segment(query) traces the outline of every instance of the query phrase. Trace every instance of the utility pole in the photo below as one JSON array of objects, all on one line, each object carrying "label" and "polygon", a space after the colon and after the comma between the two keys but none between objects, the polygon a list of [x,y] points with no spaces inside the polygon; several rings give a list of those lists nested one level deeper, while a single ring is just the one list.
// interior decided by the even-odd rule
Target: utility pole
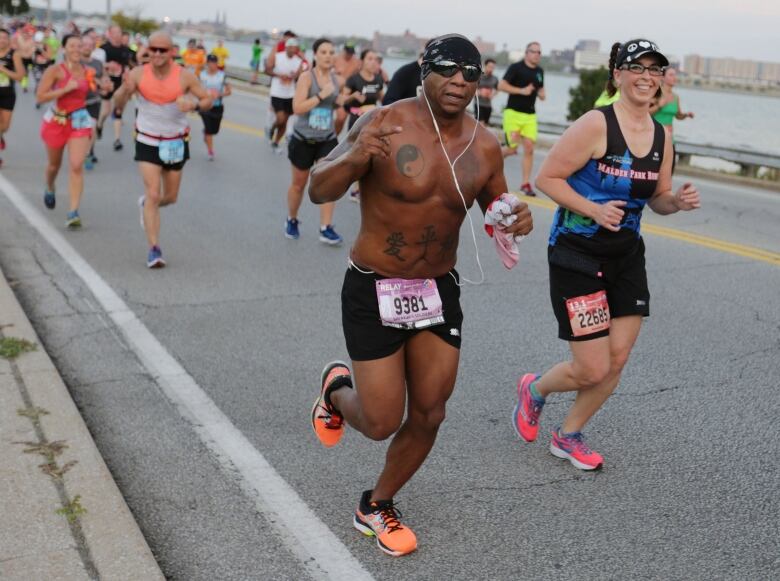
[{"label": "utility pole", "polygon": [[51,24],[51,0],[47,0],[47,5],[46,20],[47,24]]},{"label": "utility pole", "polygon": [[106,0],[106,31],[111,26],[112,22],[112,17],[111,0]]},{"label": "utility pole", "polygon": [[66,23],[66,27],[69,22],[70,22],[72,13],[72,0],[68,0],[67,2],[66,15],[65,21]]}]

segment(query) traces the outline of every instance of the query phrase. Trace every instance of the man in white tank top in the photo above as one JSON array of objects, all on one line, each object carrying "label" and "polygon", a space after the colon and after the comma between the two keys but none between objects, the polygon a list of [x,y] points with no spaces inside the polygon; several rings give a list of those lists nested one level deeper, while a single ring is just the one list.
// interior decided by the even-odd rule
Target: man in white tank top
[{"label": "man in white tank top", "polygon": [[183,167],[189,156],[189,126],[186,115],[190,112],[208,110],[212,105],[211,98],[194,74],[173,62],[173,44],[169,34],[159,31],[150,36],[148,50],[151,63],[134,68],[114,97],[117,107],[123,107],[134,93],[139,93],[139,107],[136,122],[136,159],[144,183],[145,195],[140,198],[141,219],[150,248],[147,261],[148,268],[162,268],[165,264],[159,244],[160,216],[159,208],[176,203],[181,181]]},{"label": "man in white tank top", "polygon": [[303,60],[299,55],[299,40],[294,37],[288,39],[285,44],[285,51],[276,54],[273,67],[269,74],[273,77],[270,89],[271,105],[275,115],[275,121],[270,130],[271,147],[276,150],[282,138],[285,134],[288,121],[292,113],[292,104],[295,91],[295,83],[302,70]]}]

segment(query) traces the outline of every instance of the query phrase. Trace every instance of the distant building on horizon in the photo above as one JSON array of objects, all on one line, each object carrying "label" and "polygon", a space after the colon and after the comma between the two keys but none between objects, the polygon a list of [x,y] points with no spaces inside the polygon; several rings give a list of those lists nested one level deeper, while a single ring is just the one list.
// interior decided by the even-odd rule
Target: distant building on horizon
[{"label": "distant building on horizon", "polygon": [[594,53],[598,53],[600,50],[600,41],[596,40],[588,39],[582,39],[577,41],[574,50],[579,51]]},{"label": "distant building on horizon", "polygon": [[480,35],[476,37],[476,38],[472,40],[474,44],[483,56],[496,56],[496,47],[495,43],[483,40]]},{"label": "distant building on horizon", "polygon": [[780,63],[764,62],[726,57],[706,57],[696,54],[691,54],[684,57],[682,70],[687,76],[721,82],[733,82],[768,85],[780,85]]},{"label": "distant building on horizon", "polygon": [[420,38],[407,29],[402,35],[391,35],[385,34],[375,31],[373,36],[372,45],[372,49],[389,56],[408,56],[419,53],[423,49],[427,39]]},{"label": "distant building on horizon", "polygon": [[[389,56],[410,56],[418,54],[423,50],[429,38],[425,37],[419,37],[407,29],[402,35],[385,34],[375,30],[371,45],[374,50]],[[480,35],[472,40],[482,55],[496,55],[496,44],[482,39]]]}]

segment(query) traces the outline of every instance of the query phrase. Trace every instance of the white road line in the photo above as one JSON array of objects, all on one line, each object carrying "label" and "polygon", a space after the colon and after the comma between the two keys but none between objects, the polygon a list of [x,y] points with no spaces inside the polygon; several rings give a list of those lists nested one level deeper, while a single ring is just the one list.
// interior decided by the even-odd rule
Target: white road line
[{"label": "white road line", "polygon": [[164,393],[174,404],[182,416],[190,422],[201,440],[230,474],[239,473],[243,490],[256,500],[256,506],[276,528],[286,545],[298,558],[311,576],[315,579],[371,581],[372,577],[241,432],[232,423],[188,373],[178,363],[117,294],[58,231],[9,180],[0,174],[0,189],[35,229],[70,266],[90,290],[108,315],[120,330],[137,356]]}]

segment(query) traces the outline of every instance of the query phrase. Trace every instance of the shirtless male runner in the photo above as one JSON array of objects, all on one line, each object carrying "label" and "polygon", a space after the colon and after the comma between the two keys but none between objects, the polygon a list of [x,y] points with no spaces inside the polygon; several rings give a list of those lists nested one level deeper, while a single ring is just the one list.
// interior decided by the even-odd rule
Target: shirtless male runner
[{"label": "shirtless male runner", "polygon": [[[309,193],[313,203],[337,201],[355,180],[361,182],[361,229],[353,247],[342,290],[342,315],[345,338],[353,369],[338,361],[328,364],[322,372],[320,392],[312,411],[312,424],[319,441],[328,448],[340,442],[345,422],[372,440],[384,440],[395,435],[388,449],[385,466],[374,487],[362,494],[352,523],[366,536],[375,536],[381,550],[396,557],[415,550],[417,543],[414,533],[402,523],[392,501],[395,494],[415,474],[431,450],[456,380],[461,340],[460,276],[454,269],[457,258],[458,236],[468,208],[477,200],[483,212],[496,197],[507,191],[500,145],[494,135],[465,113],[476,91],[481,72],[481,58],[478,49],[462,35],[447,35],[430,41],[422,60],[423,92],[419,97],[401,100],[388,107],[369,112],[358,120],[345,140],[313,169]],[[514,211],[518,220],[506,231],[518,235],[529,234],[533,225],[528,207],[521,203]]]}]

